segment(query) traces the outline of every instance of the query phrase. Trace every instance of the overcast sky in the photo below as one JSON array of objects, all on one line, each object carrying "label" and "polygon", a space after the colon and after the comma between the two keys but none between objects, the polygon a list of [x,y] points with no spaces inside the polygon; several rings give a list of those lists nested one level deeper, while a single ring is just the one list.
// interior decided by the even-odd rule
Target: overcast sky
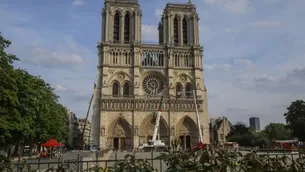
[{"label": "overcast sky", "polygon": [[[271,122],[284,122],[283,114],[291,101],[305,98],[305,43],[304,0],[193,0],[200,17],[200,41],[204,48],[204,75],[209,97],[208,101],[210,117],[227,116],[232,122],[241,121],[248,123],[248,117],[253,116],[260,117],[263,126]],[[0,31],[4,37],[12,41],[12,45],[8,51],[17,55],[22,60],[18,65],[34,75],[40,75],[56,89],[57,94],[61,96],[61,102],[74,112],[80,117],[84,117],[87,109],[97,71],[97,42],[100,38],[101,32],[101,12],[104,0],[0,0]],[[143,42],[157,42],[157,25],[166,2],[162,0],[140,0],[141,8],[143,12],[142,26]],[[173,0],[170,2],[179,3],[185,2],[189,0]]]}]

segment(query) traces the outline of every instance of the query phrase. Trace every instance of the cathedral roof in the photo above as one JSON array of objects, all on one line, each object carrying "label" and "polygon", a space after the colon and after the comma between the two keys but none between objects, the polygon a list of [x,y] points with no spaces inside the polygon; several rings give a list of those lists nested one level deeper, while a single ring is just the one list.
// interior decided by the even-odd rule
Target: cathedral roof
[{"label": "cathedral roof", "polygon": [[166,8],[170,8],[168,7],[173,8],[195,8],[195,5],[189,2],[185,3],[168,3],[166,4]]}]

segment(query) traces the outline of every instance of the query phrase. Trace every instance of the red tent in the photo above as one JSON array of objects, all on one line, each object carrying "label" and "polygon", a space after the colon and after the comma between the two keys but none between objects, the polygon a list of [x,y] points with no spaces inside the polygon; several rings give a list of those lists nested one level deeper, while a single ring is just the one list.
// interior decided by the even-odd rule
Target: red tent
[{"label": "red tent", "polygon": [[58,147],[60,143],[59,143],[53,138],[50,139],[50,140],[46,142],[41,144],[41,146],[46,147]]}]

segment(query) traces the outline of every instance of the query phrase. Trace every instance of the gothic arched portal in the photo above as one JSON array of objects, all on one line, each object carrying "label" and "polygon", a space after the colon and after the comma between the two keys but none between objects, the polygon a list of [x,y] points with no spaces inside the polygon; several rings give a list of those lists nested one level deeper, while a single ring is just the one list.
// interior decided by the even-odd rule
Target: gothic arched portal
[{"label": "gothic arched portal", "polygon": [[198,131],[196,123],[193,120],[193,119],[188,116],[186,116],[179,120],[179,121],[176,125],[176,136],[180,138],[181,139],[181,143],[182,147],[186,148],[190,148],[193,145],[197,145],[198,141]]},{"label": "gothic arched portal", "polygon": [[132,128],[130,124],[123,118],[121,117],[119,117],[111,123],[108,128],[108,143],[109,147],[111,147],[117,150],[132,150],[133,141],[132,132]]},{"label": "gothic arched portal", "polygon": [[[139,136],[140,138],[140,144],[146,143],[147,141],[148,140],[152,138],[154,129],[155,119],[153,114],[149,114],[151,115],[146,116],[142,122],[140,126]],[[167,123],[166,122],[163,117],[161,117],[159,127],[157,139],[164,140],[167,145],[169,144],[169,128]]]}]

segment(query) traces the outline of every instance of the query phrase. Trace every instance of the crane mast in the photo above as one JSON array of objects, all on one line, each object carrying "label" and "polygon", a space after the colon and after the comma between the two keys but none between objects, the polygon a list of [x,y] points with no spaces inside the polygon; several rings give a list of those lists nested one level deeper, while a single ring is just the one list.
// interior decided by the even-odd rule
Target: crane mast
[{"label": "crane mast", "polygon": [[155,120],[152,140],[149,140],[148,143],[145,143],[140,146],[140,149],[146,152],[149,151],[153,151],[151,150],[158,151],[163,151],[168,150],[168,146],[166,146],[165,142],[163,140],[157,139],[158,131],[160,124],[161,115],[162,111],[162,107],[164,94],[163,93],[165,92],[162,92],[161,97],[160,103],[158,108],[157,115],[155,111],[154,113],[154,117],[156,118]]},{"label": "crane mast", "polygon": [[159,105],[156,119],[155,124],[153,135],[152,140],[152,142],[155,142],[156,141],[159,127],[160,121],[162,110],[163,94],[161,96],[161,100]]},{"label": "crane mast", "polygon": [[200,143],[201,141],[203,143],[202,131],[201,130],[200,119],[198,111],[197,101],[196,97],[197,95],[196,94],[196,90],[193,90],[193,94],[195,106],[196,114],[197,122],[198,130]]},{"label": "crane mast", "polygon": [[82,142],[83,149],[85,149],[85,143],[86,145],[85,140],[85,132],[88,118],[89,114],[92,101],[94,97],[94,94],[93,94],[89,102],[89,105],[86,116],[84,123],[83,129],[82,132],[82,139],[81,144]]}]

